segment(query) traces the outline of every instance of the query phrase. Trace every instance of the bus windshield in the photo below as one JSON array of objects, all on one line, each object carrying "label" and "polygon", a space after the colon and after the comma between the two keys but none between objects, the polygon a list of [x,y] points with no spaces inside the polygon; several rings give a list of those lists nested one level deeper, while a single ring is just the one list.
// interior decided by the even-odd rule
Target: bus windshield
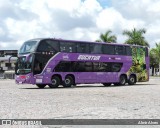
[{"label": "bus windshield", "polygon": [[20,49],[19,54],[24,54],[34,52],[37,44],[37,41],[28,41],[24,43]]},{"label": "bus windshield", "polygon": [[16,64],[16,74],[20,74],[18,75],[30,73],[32,70],[32,57],[28,60],[30,61],[26,61],[26,57],[19,57]]}]

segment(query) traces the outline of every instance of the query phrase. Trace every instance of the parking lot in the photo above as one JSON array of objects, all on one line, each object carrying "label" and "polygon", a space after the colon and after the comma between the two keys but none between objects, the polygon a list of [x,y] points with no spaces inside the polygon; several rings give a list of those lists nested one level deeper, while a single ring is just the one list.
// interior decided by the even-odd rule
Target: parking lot
[{"label": "parking lot", "polygon": [[62,87],[55,89],[50,89],[48,86],[43,89],[39,89],[34,85],[19,85],[15,84],[14,80],[0,80],[0,99],[1,103],[0,108],[0,117],[4,119],[51,119],[55,118],[60,119],[160,119],[160,78],[156,77],[152,77],[149,82],[139,83],[132,86],[128,85],[124,86],[117,86],[105,87],[101,84],[97,84],[77,85],[77,87],[69,88],[62,88]]}]

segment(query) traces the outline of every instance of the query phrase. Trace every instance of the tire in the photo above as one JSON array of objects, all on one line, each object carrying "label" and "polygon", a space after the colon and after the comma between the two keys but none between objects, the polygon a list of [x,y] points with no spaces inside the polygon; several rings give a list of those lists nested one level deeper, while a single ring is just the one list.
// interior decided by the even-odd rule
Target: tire
[{"label": "tire", "polygon": [[70,87],[75,84],[74,81],[73,77],[71,76],[67,76],[64,81],[63,83],[63,87]]},{"label": "tire", "polygon": [[111,83],[103,83],[104,86],[107,87],[111,86]]},{"label": "tire", "polygon": [[119,85],[125,85],[127,81],[126,76],[124,75],[122,75],[120,76]]},{"label": "tire", "polygon": [[59,77],[58,76],[54,76],[53,78],[52,76],[51,82],[53,83],[49,84],[50,89],[51,88],[56,88],[60,85],[60,81],[61,81]]},{"label": "tire", "polygon": [[43,84],[37,84],[35,85],[39,88],[43,88],[47,85]]},{"label": "tire", "polygon": [[133,75],[132,74],[129,78],[128,83],[130,85],[134,85],[136,82],[136,77]]}]

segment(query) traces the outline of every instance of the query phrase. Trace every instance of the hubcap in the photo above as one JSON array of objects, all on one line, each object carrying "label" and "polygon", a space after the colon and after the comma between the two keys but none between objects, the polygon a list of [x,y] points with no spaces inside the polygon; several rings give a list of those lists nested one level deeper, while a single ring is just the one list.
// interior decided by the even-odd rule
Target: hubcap
[{"label": "hubcap", "polygon": [[54,78],[52,81],[53,86],[54,84],[55,86],[57,82]]},{"label": "hubcap", "polygon": [[131,78],[130,81],[133,82],[134,82],[134,78]]},{"label": "hubcap", "polygon": [[65,83],[68,84],[70,83],[70,79],[65,79]]},{"label": "hubcap", "polygon": [[126,83],[125,82],[125,80],[122,80],[122,84]]},{"label": "hubcap", "polygon": [[121,78],[121,83],[124,84],[125,84],[125,79],[123,78]]}]

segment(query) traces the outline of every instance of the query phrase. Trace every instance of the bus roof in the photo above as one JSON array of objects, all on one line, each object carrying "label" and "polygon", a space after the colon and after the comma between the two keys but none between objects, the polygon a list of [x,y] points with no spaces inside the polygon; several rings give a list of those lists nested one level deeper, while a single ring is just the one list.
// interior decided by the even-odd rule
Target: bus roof
[{"label": "bus roof", "polygon": [[71,40],[59,38],[34,38],[36,39],[31,39],[27,41],[39,41],[48,39],[53,40],[59,41],[70,42],[74,42],[72,43],[76,42],[83,43],[88,43],[101,44],[106,44],[107,43],[108,45],[112,45],[125,46],[134,46],[138,47],[136,46],[141,47],[146,47],[148,46],[134,45],[128,44],[116,43],[112,42],[114,43],[100,42],[88,41],[75,40]]}]

